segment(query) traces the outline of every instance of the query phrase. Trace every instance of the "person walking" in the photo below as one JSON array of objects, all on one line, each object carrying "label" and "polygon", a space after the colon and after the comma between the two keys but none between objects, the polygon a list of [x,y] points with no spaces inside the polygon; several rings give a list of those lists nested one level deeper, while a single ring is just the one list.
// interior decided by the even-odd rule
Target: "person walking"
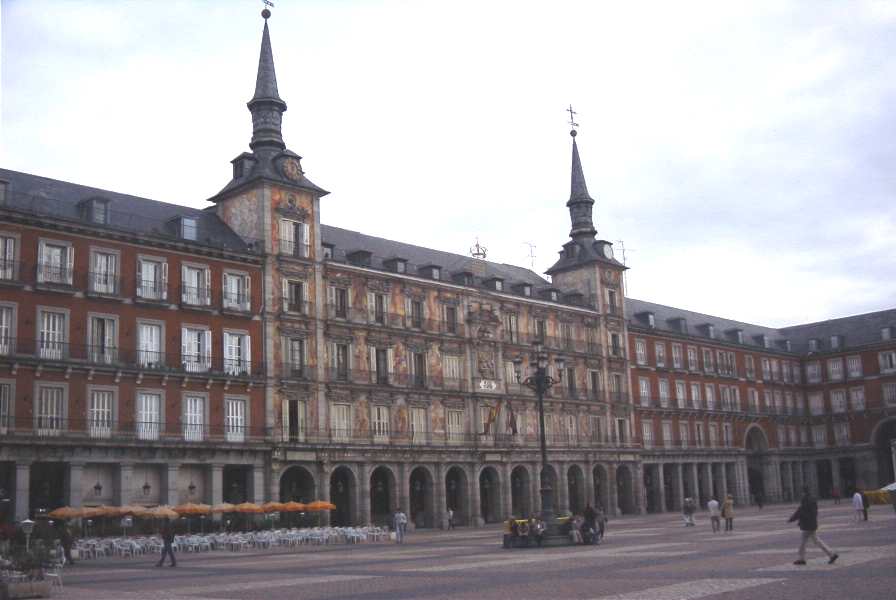
[{"label": "person walking", "polygon": [[605,534],[607,519],[606,513],[604,511],[602,504],[598,503],[595,511],[596,513],[596,521],[598,529],[599,540],[603,540]]},{"label": "person walking", "polygon": [[71,554],[71,550],[73,545],[73,537],[70,529],[67,523],[63,522],[61,527],[60,536],[60,542],[63,549],[63,554],[66,564],[74,565],[74,561]]},{"label": "person walking", "polygon": [[156,563],[156,567],[162,567],[164,564],[166,556],[170,556],[170,567],[176,567],[176,560],[174,555],[173,546],[175,536],[174,531],[169,521],[166,519],[162,529],[161,535],[163,543],[163,547],[161,557],[158,563]]},{"label": "person walking", "polygon": [[722,506],[722,516],[725,520],[725,532],[733,532],[734,508],[734,501],[732,495],[728,494]]},{"label": "person walking", "polygon": [[707,504],[707,508],[709,512],[713,533],[717,533],[721,530],[720,523],[720,506],[718,501],[713,497]]},{"label": "person walking", "polygon": [[684,499],[683,506],[683,513],[684,523],[686,527],[695,526],[694,518],[694,514],[696,509],[696,505],[693,499],[689,497]]},{"label": "person walking", "polygon": [[841,493],[839,487],[835,485],[832,489],[832,496],[835,505],[839,505],[841,502]]},{"label": "person walking", "polygon": [[398,508],[394,514],[393,519],[393,526],[396,536],[396,543],[403,544],[406,532],[407,518],[401,508]]},{"label": "person walking", "polygon": [[794,561],[794,565],[806,565],[805,556],[806,545],[810,540],[824,551],[828,558],[828,564],[832,564],[838,559],[839,555],[831,549],[821,540],[817,537],[818,521],[817,514],[818,510],[817,503],[811,496],[808,487],[804,487],[801,503],[787,523],[798,521],[798,525],[801,532],[801,541],[798,553],[798,559]]},{"label": "person walking", "polygon": [[451,530],[455,528],[454,523],[454,513],[453,509],[449,507],[447,511],[447,526],[449,530]]},{"label": "person walking", "polygon": [[862,519],[864,510],[863,498],[861,493],[857,490],[854,494],[852,498],[852,505],[854,513],[854,522],[859,523]]},{"label": "person walking", "polygon": [[755,494],[755,501],[759,510],[761,511],[763,507],[764,499],[763,493],[760,491]]},{"label": "person walking", "polygon": [[868,510],[870,506],[870,500],[865,492],[861,492],[862,504],[863,518],[864,522],[869,520],[868,515]]}]

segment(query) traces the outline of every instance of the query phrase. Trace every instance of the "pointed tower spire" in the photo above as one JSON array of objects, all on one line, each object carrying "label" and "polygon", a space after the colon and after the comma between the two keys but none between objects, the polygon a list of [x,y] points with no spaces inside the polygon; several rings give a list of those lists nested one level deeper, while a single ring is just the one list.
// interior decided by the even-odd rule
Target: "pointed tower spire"
[{"label": "pointed tower spire", "polygon": [[573,139],[572,154],[571,183],[571,192],[570,197],[566,205],[569,209],[572,226],[569,236],[574,239],[587,238],[591,240],[597,233],[592,220],[592,209],[595,201],[590,197],[587,188],[576,141],[577,130],[573,129],[569,132]]},{"label": "pointed tower spire", "polygon": [[279,97],[267,19],[272,15],[267,8],[262,11],[262,15],[265,20],[259,59],[255,93],[247,105],[252,115],[253,127],[253,133],[250,148],[254,150],[261,148],[268,147],[280,150],[285,149],[281,129],[282,113],[286,111],[288,105]]}]

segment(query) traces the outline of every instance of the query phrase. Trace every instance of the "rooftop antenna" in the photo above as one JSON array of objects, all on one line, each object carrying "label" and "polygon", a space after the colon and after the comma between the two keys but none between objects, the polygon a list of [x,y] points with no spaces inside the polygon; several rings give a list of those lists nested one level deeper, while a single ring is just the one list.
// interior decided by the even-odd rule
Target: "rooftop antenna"
[{"label": "rooftop antenna", "polygon": [[[626,254],[627,252],[624,241],[625,240],[615,240],[619,245],[623,266],[627,266]],[[623,284],[626,295],[628,294],[627,279],[627,275],[625,271],[623,273]],[[628,253],[636,250],[634,249],[628,249]]]},{"label": "rooftop antenna", "polygon": [[481,245],[480,246],[478,235],[474,246],[470,248],[470,253],[472,257],[482,260],[486,259],[487,253],[487,248]]},{"label": "rooftop antenna", "polygon": [[536,245],[531,242],[525,242],[523,243],[529,247],[529,253],[528,257],[530,260],[530,267],[533,271],[535,268],[535,260],[536,256],[535,251]]}]

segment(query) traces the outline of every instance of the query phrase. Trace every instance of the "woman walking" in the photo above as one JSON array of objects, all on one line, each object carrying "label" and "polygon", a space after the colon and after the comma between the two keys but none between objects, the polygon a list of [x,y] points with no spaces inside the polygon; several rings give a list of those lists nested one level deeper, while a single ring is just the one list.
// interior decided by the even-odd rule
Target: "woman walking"
[{"label": "woman walking", "polygon": [[722,516],[725,520],[725,532],[733,532],[734,506],[734,501],[732,495],[728,494],[725,499],[722,509]]}]

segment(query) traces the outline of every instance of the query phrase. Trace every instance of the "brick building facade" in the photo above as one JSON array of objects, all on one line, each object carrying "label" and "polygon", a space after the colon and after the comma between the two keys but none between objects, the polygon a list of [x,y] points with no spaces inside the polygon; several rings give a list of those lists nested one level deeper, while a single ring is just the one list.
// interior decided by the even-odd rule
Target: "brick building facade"
[{"label": "brick building facade", "polygon": [[551,375],[558,381],[546,398],[547,476],[560,509],[577,512],[598,501],[612,513],[678,509],[683,497],[731,493],[742,503],[758,492],[770,500],[789,499],[804,482],[827,494],[832,487],[871,486],[893,477],[889,442],[896,437],[895,310],[778,331],[626,298],[622,265],[593,226],[592,208],[573,131],[569,236],[548,280],[526,269],[391,241],[321,224],[326,192],[305,177],[299,156],[286,148],[279,128],[286,105],[278,93],[268,26],[265,20],[255,93],[248,105],[254,128],[249,150],[233,159],[233,177],[202,211],[0,169],[0,482],[7,520],[64,504],[210,502],[324,499],[336,503],[332,523],[380,522],[401,505],[418,527],[440,527],[450,506],[460,523],[474,525],[539,510],[538,416],[534,394],[517,377],[513,359],[523,358],[524,372],[536,341],[548,352]]}]

